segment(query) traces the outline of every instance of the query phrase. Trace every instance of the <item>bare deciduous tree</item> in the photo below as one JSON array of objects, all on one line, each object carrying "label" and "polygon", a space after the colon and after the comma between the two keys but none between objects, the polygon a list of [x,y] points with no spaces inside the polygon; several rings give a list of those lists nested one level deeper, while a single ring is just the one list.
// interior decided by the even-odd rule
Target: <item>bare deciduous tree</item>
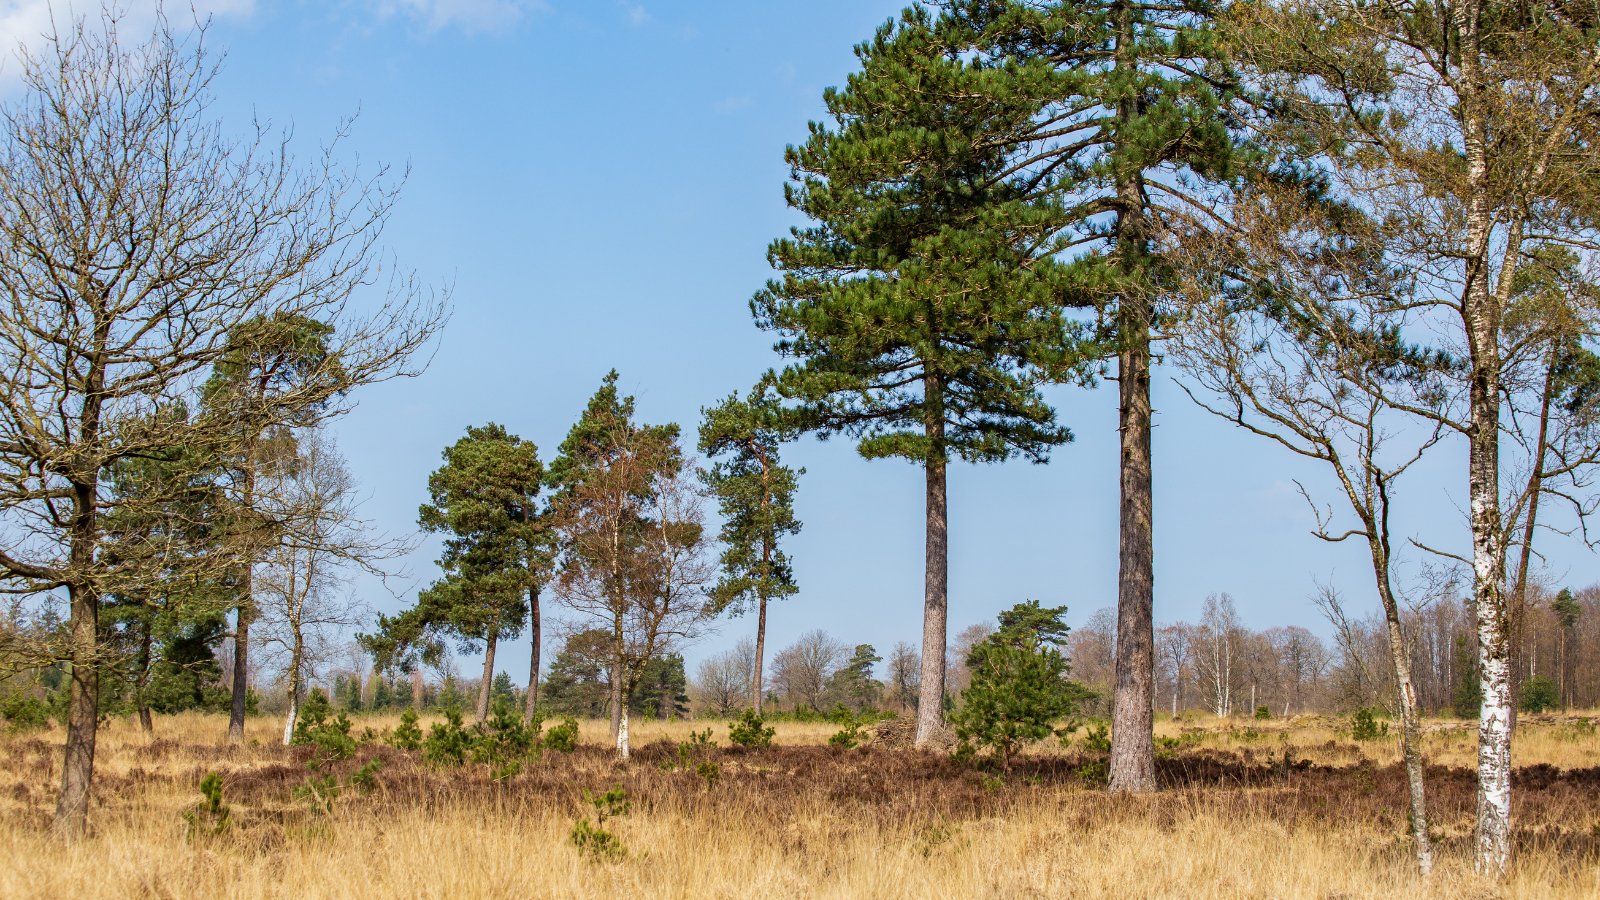
[{"label": "bare deciduous tree", "polygon": [[843,663],[849,652],[847,647],[820,629],[813,629],[801,635],[794,643],[774,656],[772,680],[773,687],[792,709],[807,708],[815,710],[820,709],[828,679]]},{"label": "bare deciduous tree", "polygon": [[374,536],[368,523],[360,517],[356,484],[327,433],[309,428],[296,436],[295,460],[275,476],[258,484],[261,507],[278,526],[280,538],[267,552],[255,576],[255,602],[262,645],[276,648],[287,657],[283,672],[288,699],[283,735],[285,745],[292,739],[305,683],[334,653],[357,646],[353,664],[365,665],[369,657],[356,645],[335,646],[332,642],[338,631],[361,623],[368,611],[365,605],[343,593],[354,570],[385,577],[384,564],[410,549],[408,544]]},{"label": "bare deciduous tree", "polygon": [[754,642],[746,637],[733,648],[708,658],[699,665],[693,689],[697,712],[711,711],[718,715],[731,715],[745,706],[749,698],[750,687],[754,674],[756,654]]},{"label": "bare deciduous tree", "polygon": [[[109,590],[171,575],[178,560],[146,560],[117,572],[99,551],[110,506],[103,484],[118,460],[192,453],[206,461],[237,450],[239,413],[264,426],[338,414],[352,387],[415,371],[406,361],[439,329],[443,310],[402,277],[378,306],[359,315],[350,301],[378,276],[377,241],[397,195],[384,176],[361,179],[341,169],[333,148],[309,170],[295,162],[287,138],[277,139],[263,127],[239,141],[224,133],[208,106],[214,71],[200,30],[185,38],[162,20],[142,44],[123,44],[114,6],[94,22],[79,20],[49,36],[43,49],[20,60],[25,93],[0,112],[0,535],[0,572],[8,590],[40,597],[62,592],[70,603],[68,734],[55,830],[74,838],[85,829],[93,771],[101,659],[99,609]],[[327,323],[335,334],[320,373],[261,407],[217,411],[198,408],[200,383],[222,357],[235,324],[278,313]],[[222,578],[237,562],[226,553],[209,553],[180,561]],[[154,415],[176,404],[195,411],[186,417]]]}]

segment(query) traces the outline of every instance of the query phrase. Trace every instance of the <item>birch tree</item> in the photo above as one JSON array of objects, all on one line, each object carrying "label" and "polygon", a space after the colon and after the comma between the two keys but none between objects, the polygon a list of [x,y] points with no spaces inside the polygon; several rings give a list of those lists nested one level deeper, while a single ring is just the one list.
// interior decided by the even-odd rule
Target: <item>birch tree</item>
[{"label": "birch tree", "polygon": [[385,563],[411,549],[406,543],[382,538],[361,515],[356,483],[327,433],[310,429],[296,436],[295,460],[278,475],[259,483],[261,506],[280,527],[280,536],[261,559],[252,593],[261,628],[259,641],[286,657],[282,674],[289,700],[283,732],[283,744],[291,743],[307,681],[336,653],[348,649],[333,642],[341,630],[360,624],[368,614],[366,606],[348,594],[350,575],[361,573],[386,578]]},{"label": "birch tree", "polygon": [[[1383,344],[1384,329],[1353,318],[1301,327],[1298,323],[1328,313],[1317,303],[1293,304],[1279,292],[1266,313],[1255,313],[1250,305],[1223,303],[1196,318],[1177,340],[1179,364],[1206,393],[1189,392],[1199,406],[1296,454],[1325,465],[1354,524],[1347,528],[1336,524],[1343,518],[1319,503],[1303,484],[1299,486],[1317,519],[1313,535],[1332,544],[1354,539],[1365,544],[1384,618],[1402,728],[1402,752],[1410,794],[1410,814],[1417,861],[1424,875],[1432,869],[1433,855],[1428,831],[1421,751],[1421,714],[1411,673],[1411,650],[1402,625],[1401,601],[1393,584],[1394,552],[1390,521],[1397,480],[1442,437],[1440,428],[1403,431],[1407,416],[1390,406],[1388,385],[1407,364],[1406,349]],[[1270,278],[1311,283],[1333,275],[1319,267],[1298,273],[1274,255]],[[1207,625],[1214,643],[1226,617],[1207,599]],[[1322,341],[1301,339],[1306,334],[1344,333],[1332,351]],[[1288,232],[1270,227],[1263,232],[1275,246]],[[1226,709],[1229,697],[1218,677],[1218,709]],[[1374,343],[1361,347],[1355,333],[1369,333]],[[1235,221],[1246,222],[1246,210],[1239,209]],[[1327,258],[1306,253],[1307,260]],[[1287,305],[1294,311],[1280,316]]]},{"label": "birch tree", "polygon": [[1600,166],[1593,95],[1600,78],[1600,21],[1563,4],[1466,0],[1448,5],[1396,0],[1371,4],[1322,0],[1303,5],[1241,4],[1234,8],[1251,56],[1267,73],[1279,121],[1299,127],[1308,156],[1301,164],[1319,169],[1328,190],[1379,224],[1370,244],[1390,270],[1408,273],[1411,286],[1380,307],[1387,327],[1451,359],[1452,395],[1443,407],[1422,398],[1404,407],[1463,441],[1471,553],[1459,554],[1473,569],[1482,703],[1479,724],[1475,868],[1482,874],[1500,878],[1510,864],[1512,684],[1507,578],[1507,508],[1503,500],[1506,389],[1515,357],[1507,354],[1505,330],[1524,265],[1537,247],[1564,246],[1584,251],[1595,247],[1595,195],[1589,189]]}]

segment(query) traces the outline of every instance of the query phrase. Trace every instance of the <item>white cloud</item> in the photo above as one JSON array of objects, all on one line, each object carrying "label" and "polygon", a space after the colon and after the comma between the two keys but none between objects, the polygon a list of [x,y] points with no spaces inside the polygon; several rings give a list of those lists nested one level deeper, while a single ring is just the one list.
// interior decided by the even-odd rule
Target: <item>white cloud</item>
[{"label": "white cloud", "polygon": [[[76,19],[82,17],[93,23],[99,21],[102,8],[102,0],[0,0],[0,93],[7,92],[16,86],[20,65],[16,56],[20,47],[35,52],[45,43],[45,35],[59,27],[64,31]],[[158,10],[164,9],[175,27],[182,28],[192,16],[203,20],[209,17],[247,16],[255,10],[256,0],[122,0],[115,5],[122,11],[119,28],[126,35],[136,35],[155,21]]]},{"label": "white cloud", "polygon": [[634,3],[623,3],[626,19],[631,26],[640,27],[648,23],[652,20],[651,14],[642,4]]},{"label": "white cloud", "polygon": [[374,0],[376,8],[381,17],[401,15],[418,23],[431,32],[453,27],[469,33],[507,30],[515,26],[527,15],[547,10],[548,4],[543,0]]}]

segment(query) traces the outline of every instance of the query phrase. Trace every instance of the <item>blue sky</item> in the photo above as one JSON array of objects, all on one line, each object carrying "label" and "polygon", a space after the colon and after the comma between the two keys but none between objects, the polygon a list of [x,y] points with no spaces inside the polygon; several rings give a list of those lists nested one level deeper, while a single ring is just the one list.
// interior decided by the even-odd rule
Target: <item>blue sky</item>
[{"label": "blue sky", "polygon": [[[776,358],[748,315],[747,301],[769,275],[765,246],[798,219],[783,204],[783,150],[822,114],[821,93],[853,70],[852,46],[900,8],[900,2],[813,0],[806,3],[453,0],[343,0],[339,2],[210,1],[213,47],[227,51],[215,107],[230,127],[243,129],[252,114],[294,128],[309,157],[344,115],[360,114],[344,150],[347,161],[410,167],[410,178],[385,243],[402,266],[454,287],[454,315],[425,376],[368,389],[335,432],[368,496],[366,514],[393,535],[410,533],[440,450],[473,424],[497,420],[550,454],[608,369],[617,368],[644,421],[680,421],[691,434],[701,407],[747,385]],[[1360,612],[1377,606],[1361,549],[1317,542],[1294,478],[1333,500],[1326,473],[1201,412],[1161,372],[1155,384],[1157,620],[1195,619],[1207,593],[1227,590],[1253,628],[1291,623],[1326,630],[1307,598],[1317,580],[1333,580]],[[1047,465],[954,466],[950,484],[952,633],[1026,597],[1069,606],[1073,624],[1114,601],[1117,569],[1117,451],[1115,385],[1092,391],[1063,388],[1049,394],[1077,438]],[[801,591],[772,610],[769,646],[779,648],[813,626],[884,650],[921,632],[923,477],[908,463],[862,461],[847,440],[795,445],[791,462],[806,467],[797,507],[806,528],[791,544]],[[1402,484],[1396,533],[1465,553],[1463,445],[1444,445]],[[44,0],[0,0],[0,40],[11,45],[42,29]],[[1594,557],[1575,542],[1545,538],[1553,576],[1576,585],[1593,580]],[[753,630],[753,620],[736,618],[687,651],[690,666]],[[435,543],[424,543],[409,563],[411,589],[434,576]],[[378,610],[393,611],[410,601],[363,581],[356,588]],[[500,664],[517,678],[526,672],[526,648],[503,650]]]}]

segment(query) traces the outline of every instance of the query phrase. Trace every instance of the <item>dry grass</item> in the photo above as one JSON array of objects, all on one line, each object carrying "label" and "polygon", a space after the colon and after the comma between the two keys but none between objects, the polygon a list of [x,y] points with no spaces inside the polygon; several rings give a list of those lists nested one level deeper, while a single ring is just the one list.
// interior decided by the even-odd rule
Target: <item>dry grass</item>
[{"label": "dry grass", "polygon": [[[187,715],[159,720],[154,741],[122,721],[103,732],[93,836],[77,848],[58,844],[45,832],[59,763],[59,732],[0,738],[0,896],[7,897],[890,897],[1345,897],[1600,896],[1600,769],[1588,768],[1600,747],[1592,729],[1559,720],[1525,722],[1519,738],[1518,859],[1511,881],[1496,887],[1474,880],[1467,865],[1473,791],[1470,730],[1463,746],[1454,729],[1437,728],[1429,747],[1446,765],[1432,767],[1434,815],[1443,846],[1441,868],[1428,884],[1411,875],[1392,740],[1355,744],[1330,720],[1226,726],[1200,721],[1161,724],[1165,738],[1190,733],[1159,762],[1165,790],[1151,798],[1110,797],[1084,781],[1097,757],[1074,748],[1042,748],[1002,780],[935,755],[878,747],[843,752],[823,746],[832,726],[779,723],[778,746],[762,752],[715,751],[722,777],[709,788],[698,775],[662,767],[697,723],[637,723],[637,757],[624,766],[604,752],[604,723],[583,723],[584,746],[575,754],[549,753],[516,777],[495,783],[481,765],[437,772],[410,755],[375,744],[326,769],[345,777],[374,758],[383,762],[371,789],[346,788],[330,814],[316,814],[291,794],[307,776],[308,750],[274,747],[271,721],[252,722],[247,747],[224,748],[222,719]],[[624,785],[635,807],[609,825],[629,852],[618,863],[586,860],[569,840],[574,821],[588,810],[581,792]],[[203,774],[222,772],[235,824],[220,837],[192,837],[182,817]],[[710,723],[725,745],[726,727]]]}]

